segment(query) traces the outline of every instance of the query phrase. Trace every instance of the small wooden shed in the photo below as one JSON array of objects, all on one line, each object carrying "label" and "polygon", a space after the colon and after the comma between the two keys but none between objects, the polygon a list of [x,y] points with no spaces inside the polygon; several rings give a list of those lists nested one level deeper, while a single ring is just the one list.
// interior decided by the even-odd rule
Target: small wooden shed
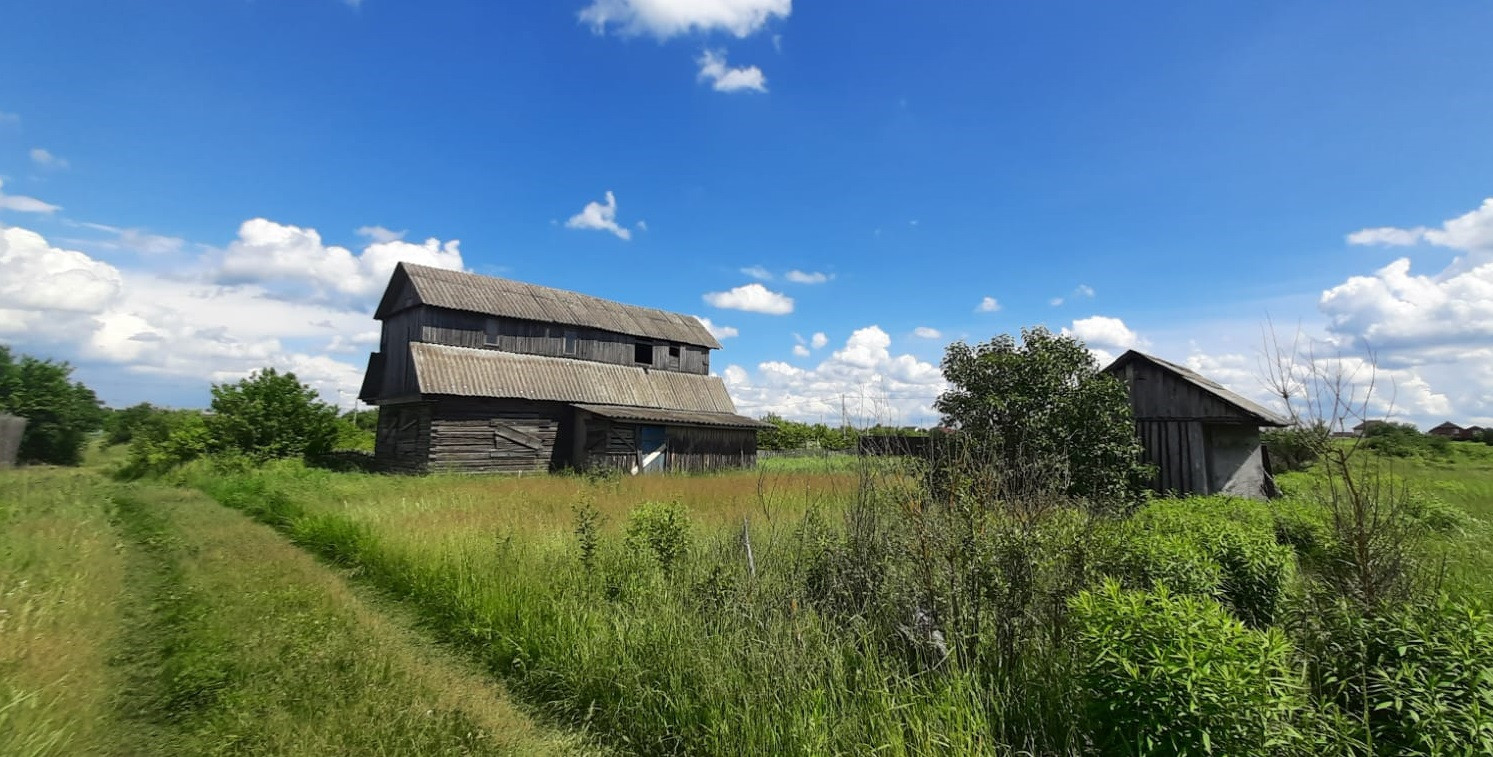
[{"label": "small wooden shed", "polygon": [[1128,387],[1137,431],[1150,463],[1156,466],[1157,474],[1151,485],[1157,491],[1184,494],[1227,494],[1262,499],[1276,493],[1260,437],[1260,427],[1285,427],[1289,422],[1270,410],[1185,367],[1131,349],[1103,370],[1121,379]]},{"label": "small wooden shed", "polygon": [[25,418],[9,415],[0,414],[0,469],[14,466],[17,460],[22,439],[27,422]]}]

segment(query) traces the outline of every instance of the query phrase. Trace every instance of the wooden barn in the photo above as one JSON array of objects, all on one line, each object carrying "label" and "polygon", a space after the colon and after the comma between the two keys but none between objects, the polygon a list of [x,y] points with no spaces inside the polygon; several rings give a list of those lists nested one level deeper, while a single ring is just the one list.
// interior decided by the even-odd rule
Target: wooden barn
[{"label": "wooden barn", "polygon": [[383,323],[379,352],[371,354],[359,398],[380,408],[374,460],[384,469],[405,472],[431,471],[512,472],[613,467],[627,472],[700,471],[755,465],[757,429],[766,424],[737,414],[721,378],[709,375],[710,351],[722,346],[696,318],[510,280],[402,263],[396,269],[374,316]]},{"label": "wooden barn", "polygon": [[1189,369],[1131,349],[1103,370],[1120,378],[1128,387],[1137,429],[1150,463],[1158,468],[1151,487],[1160,492],[1208,494],[1222,493],[1253,498],[1265,498],[1275,493],[1260,435],[1260,428],[1286,426],[1289,422],[1270,410]]}]

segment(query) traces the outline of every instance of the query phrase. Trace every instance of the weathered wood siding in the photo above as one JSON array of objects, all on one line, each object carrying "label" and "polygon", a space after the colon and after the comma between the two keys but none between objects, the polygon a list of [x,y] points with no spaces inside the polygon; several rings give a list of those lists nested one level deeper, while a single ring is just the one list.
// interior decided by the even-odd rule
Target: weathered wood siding
[{"label": "weathered wood siding", "polygon": [[[710,350],[701,346],[656,342],[610,332],[508,318],[501,318],[424,306],[418,306],[395,312],[383,321],[380,348],[383,378],[378,384],[380,398],[397,398],[417,394],[417,388],[408,346],[412,341],[556,357],[566,357],[614,364],[701,375],[709,375]],[[650,359],[646,362],[637,362],[637,346],[644,343]]]},{"label": "weathered wood siding", "polygon": [[430,470],[479,473],[490,472],[543,472],[562,466],[564,445],[558,445],[562,427],[569,425],[567,408],[559,404],[490,399],[442,397],[435,401],[432,412],[429,466]]},{"label": "weathered wood siding", "polygon": [[672,472],[701,472],[737,468],[753,467],[756,462],[757,433],[755,429],[742,429],[670,426],[667,430],[667,440],[665,469]]},{"label": "weathered wood siding", "polygon": [[1152,480],[1152,488],[1159,492],[1208,493],[1208,463],[1203,424],[1196,421],[1139,421],[1137,426],[1141,441],[1145,449],[1148,462],[1157,467],[1156,477]]},{"label": "weathered wood siding", "polygon": [[375,441],[375,463],[381,469],[393,472],[417,473],[427,470],[429,461],[432,413],[429,402],[380,406]]},{"label": "weathered wood siding", "polygon": [[1209,393],[1148,362],[1136,361],[1124,366],[1119,376],[1129,387],[1132,408],[1136,420],[1144,422],[1154,420],[1258,423],[1238,409]]},{"label": "weathered wood siding", "polygon": [[[756,430],[683,426],[667,426],[662,472],[701,472],[755,466],[757,451]],[[582,412],[578,427],[584,429],[584,441],[577,459],[578,467],[597,469],[614,469],[628,474],[640,467],[639,428],[641,424],[624,423]]]}]

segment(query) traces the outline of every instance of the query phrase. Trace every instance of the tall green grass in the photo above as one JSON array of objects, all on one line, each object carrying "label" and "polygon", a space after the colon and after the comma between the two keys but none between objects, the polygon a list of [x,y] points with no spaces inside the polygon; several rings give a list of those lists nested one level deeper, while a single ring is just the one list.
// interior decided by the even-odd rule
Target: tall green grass
[{"label": "tall green grass", "polygon": [[[1152,502],[1131,518],[1091,517],[1061,507],[1032,517],[963,499],[931,509],[916,479],[880,462],[857,473],[788,470],[662,478],[398,478],[308,470],[292,464],[225,478],[199,470],[195,485],[408,602],[433,627],[477,657],[529,705],[556,720],[586,726],[627,751],[651,754],[929,754],[1093,753],[1097,742],[1205,751],[1211,739],[1257,753],[1298,754],[1369,750],[1374,738],[1411,745],[1404,731],[1382,731],[1345,703],[1378,706],[1401,693],[1387,688],[1341,689],[1304,665],[1353,633],[1323,626],[1293,631],[1312,612],[1297,556],[1326,549],[1317,505],[1299,498],[1276,506],[1223,498]],[[1413,674],[1473,687],[1461,703],[1484,696],[1479,679],[1454,672],[1483,658],[1466,649],[1415,661]],[[1101,705],[1145,698],[1152,708],[1106,732]],[[1124,671],[1163,663],[1183,668],[1126,694]],[[1410,638],[1442,621],[1433,614],[1376,619]],[[1465,744],[1486,717],[1474,713],[1447,726],[1447,744]],[[1491,627],[1486,612],[1456,604],[1447,610],[1471,630]],[[1182,729],[1166,715],[1175,705],[1205,712]],[[1126,657],[1140,627],[1158,648]],[[1123,581],[1126,593],[1096,594],[1105,577]],[[1437,649],[1463,649],[1443,639]]]},{"label": "tall green grass", "polygon": [[120,683],[110,660],[121,619],[120,597],[123,590],[123,561],[110,521],[113,511],[110,489],[91,474],[59,469],[31,468],[0,472],[0,755],[84,754],[105,750],[116,727],[110,694]]}]

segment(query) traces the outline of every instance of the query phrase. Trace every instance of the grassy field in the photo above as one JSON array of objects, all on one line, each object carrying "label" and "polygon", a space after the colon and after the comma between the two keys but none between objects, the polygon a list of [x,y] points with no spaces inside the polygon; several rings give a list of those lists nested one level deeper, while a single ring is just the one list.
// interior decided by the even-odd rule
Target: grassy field
[{"label": "grassy field", "polygon": [[498,683],[415,631],[407,614],[351,589],[343,579],[273,531],[188,489],[115,485],[91,473],[36,469],[0,473],[0,717],[0,754],[540,754],[588,751],[584,741],[542,729],[510,705]]},{"label": "grassy field", "polygon": [[[0,473],[0,754],[532,754],[594,752],[724,754],[1001,754],[1093,751],[1095,735],[1080,732],[1082,682],[1072,648],[996,617],[980,620],[963,644],[996,648],[1009,628],[1016,655],[936,659],[914,613],[886,614],[915,600],[894,588],[1034,565],[1015,556],[1059,553],[1083,528],[1064,516],[1022,531],[994,521],[972,522],[973,563],[938,563],[957,551],[937,533],[913,534],[928,560],[855,553],[853,535],[885,533],[888,523],[846,518],[874,498],[895,513],[916,515],[921,502],[894,464],[833,457],[772,459],[753,472],[677,477],[396,477],[330,472],[287,463],[230,475],[200,463],[176,477],[190,486],[111,482],[92,470],[32,469]],[[1199,500],[1156,504],[1120,530],[1120,555],[1231,603],[1230,563],[1203,553],[1252,545],[1280,558],[1269,508]],[[1429,553],[1444,560],[1447,589],[1460,595],[1493,596],[1493,448],[1455,444],[1449,456],[1389,460],[1387,466],[1418,492],[1465,514],[1431,539]],[[1185,602],[1249,650],[1277,639]],[[1319,735],[1294,739],[1282,753],[1331,753],[1347,747]],[[1171,539],[1175,527],[1199,530],[1201,542]],[[1086,644],[1104,642],[1103,628],[1089,628]],[[1035,617],[1045,612],[1040,601],[1019,606]],[[1330,730],[1320,717],[1297,726]]]}]

